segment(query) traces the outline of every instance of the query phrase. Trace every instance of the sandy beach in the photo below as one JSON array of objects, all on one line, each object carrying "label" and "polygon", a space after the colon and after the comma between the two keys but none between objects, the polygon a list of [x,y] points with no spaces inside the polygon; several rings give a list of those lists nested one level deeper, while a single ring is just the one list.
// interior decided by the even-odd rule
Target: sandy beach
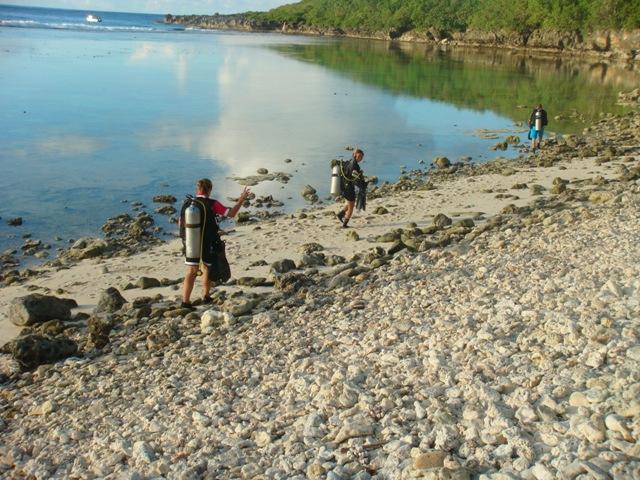
[{"label": "sandy beach", "polygon": [[[496,215],[507,205],[525,206],[535,198],[530,188],[512,189],[517,184],[540,185],[545,189],[543,195],[548,195],[554,179],[559,177],[571,181],[580,181],[599,176],[610,179],[617,175],[618,162],[596,165],[596,158],[581,159],[551,167],[512,169],[509,161],[501,161],[508,170],[505,175],[497,173],[472,177],[452,178],[438,184],[435,190],[402,192],[369,201],[366,212],[355,212],[350,228],[343,229],[335,216],[341,204],[305,209],[290,215],[257,224],[237,225],[232,220],[225,223],[227,250],[233,277],[270,277],[270,264],[288,257],[298,264],[302,256],[302,245],[311,242],[319,243],[327,254],[336,254],[347,258],[376,246],[389,247],[389,243],[367,241],[393,229],[406,227],[410,222],[420,227],[429,227],[436,215],[442,213],[456,221],[481,216],[486,219]],[[102,291],[109,287],[117,287],[127,300],[151,293],[178,299],[179,291],[174,287],[161,287],[143,291],[138,288],[123,291],[122,286],[130,282],[135,284],[140,277],[179,279],[185,274],[180,240],[176,239],[134,256],[108,259],[88,259],[64,269],[45,269],[33,279],[21,285],[0,288],[0,340],[5,343],[15,337],[19,331],[8,319],[8,306],[12,299],[34,292],[52,294],[61,289],[64,293],[59,295],[75,299],[79,303],[78,311],[89,313],[95,308]],[[379,206],[385,207],[389,213],[381,215],[371,214]],[[193,300],[200,296],[200,285],[196,284]],[[267,265],[255,267],[249,266],[263,259]],[[361,239],[356,241],[348,236],[355,231]],[[235,287],[223,286],[218,288],[234,291]],[[502,193],[508,198],[495,198]]]},{"label": "sandy beach", "polygon": [[[248,287],[235,285],[218,287],[214,304],[190,312],[178,307],[179,286],[124,290],[123,286],[145,277],[180,279],[184,269],[177,240],[132,256],[85,260],[67,268],[44,270],[21,284],[2,287],[0,295],[4,339],[16,335],[7,318],[11,300],[36,291],[75,299],[88,327],[78,320],[41,327],[58,332],[47,342],[68,350],[67,359],[48,365],[36,358],[38,326],[4,347],[0,393],[0,474],[9,478],[114,478],[393,479],[469,479],[640,478],[640,253],[636,245],[640,214],[640,116],[636,113],[593,126],[585,137],[567,137],[533,156],[476,166],[452,165],[423,178],[410,176],[371,195],[366,212],[358,212],[347,230],[335,219],[336,206],[321,206],[264,222],[227,228],[227,252],[234,278],[261,277],[274,281],[274,286]],[[337,265],[312,267],[303,245],[318,242],[326,260],[332,255],[345,257]],[[308,265],[281,275],[272,275],[270,264],[286,258]],[[111,294],[111,308],[96,312],[108,287],[117,287],[125,300]]]}]

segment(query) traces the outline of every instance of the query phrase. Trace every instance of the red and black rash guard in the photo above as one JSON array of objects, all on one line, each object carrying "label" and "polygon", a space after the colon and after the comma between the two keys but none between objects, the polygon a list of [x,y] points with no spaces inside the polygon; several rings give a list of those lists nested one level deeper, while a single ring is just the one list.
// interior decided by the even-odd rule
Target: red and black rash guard
[{"label": "red and black rash guard", "polygon": [[214,214],[218,216],[225,217],[228,215],[230,209],[221,204],[220,202],[214,199],[210,199],[203,195],[196,195],[196,198],[201,199],[208,199],[211,206],[211,210]]}]

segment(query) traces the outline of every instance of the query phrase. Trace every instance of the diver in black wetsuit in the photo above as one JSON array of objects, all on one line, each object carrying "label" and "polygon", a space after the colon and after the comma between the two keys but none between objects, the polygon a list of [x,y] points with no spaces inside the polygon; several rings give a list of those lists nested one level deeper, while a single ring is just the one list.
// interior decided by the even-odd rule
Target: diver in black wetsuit
[{"label": "diver in black wetsuit", "polygon": [[348,222],[352,216],[356,200],[356,187],[363,192],[366,187],[362,170],[358,164],[364,159],[364,152],[360,149],[355,149],[352,155],[352,158],[346,166],[342,169],[341,173],[342,179],[341,183],[342,187],[341,195],[345,198],[345,205],[343,209],[336,214],[338,219],[342,222],[344,228],[348,228]]}]

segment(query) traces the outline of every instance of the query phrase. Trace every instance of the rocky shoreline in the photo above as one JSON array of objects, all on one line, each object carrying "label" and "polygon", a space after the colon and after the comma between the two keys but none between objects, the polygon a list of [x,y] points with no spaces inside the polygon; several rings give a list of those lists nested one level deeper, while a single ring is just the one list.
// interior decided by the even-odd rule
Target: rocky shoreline
[{"label": "rocky shoreline", "polygon": [[640,58],[640,31],[598,31],[583,33],[546,30],[537,30],[523,34],[505,31],[486,31],[470,30],[463,32],[451,32],[432,30],[425,32],[413,31],[396,31],[374,32],[363,30],[346,30],[335,28],[325,28],[302,24],[296,25],[264,19],[258,16],[239,14],[221,15],[176,15],[166,14],[163,23],[183,25],[190,28],[255,32],[263,33],[267,32],[303,35],[343,37],[432,44],[441,46],[491,48],[523,49],[541,54],[585,55],[609,58],[625,62],[637,62]]},{"label": "rocky shoreline", "polygon": [[[7,477],[64,478],[290,478],[374,479],[633,478],[640,476],[640,253],[636,245],[640,210],[640,113],[634,112],[622,117],[607,117],[580,135],[549,140],[540,154],[477,165],[439,160],[435,170],[408,170],[398,182],[373,188],[368,214],[354,217],[355,229],[339,229],[331,208],[315,208],[229,231],[228,250],[235,276],[231,285],[216,289],[213,306],[200,305],[194,313],[179,308],[175,298],[176,280],[163,283],[131,271],[146,251],[127,258],[86,258],[76,266],[43,272],[27,284],[0,288],[5,300],[31,288],[40,293],[10,301],[9,319],[27,328],[0,354],[0,475]],[[98,280],[94,300],[75,300],[72,285],[84,271],[98,275],[100,268],[114,272]],[[159,245],[149,251],[149,264],[157,270],[180,259],[175,245]],[[133,297],[121,287],[132,275],[140,277]],[[43,299],[57,284],[68,297]]]}]

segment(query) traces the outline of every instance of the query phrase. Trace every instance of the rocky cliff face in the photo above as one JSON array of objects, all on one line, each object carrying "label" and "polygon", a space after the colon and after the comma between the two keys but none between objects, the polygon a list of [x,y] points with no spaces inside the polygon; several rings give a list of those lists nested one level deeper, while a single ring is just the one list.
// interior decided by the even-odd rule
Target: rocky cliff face
[{"label": "rocky cliff face", "polygon": [[202,15],[180,16],[167,15],[164,22],[179,24],[192,27],[208,29],[290,33],[295,34],[341,36],[387,40],[397,40],[424,43],[435,43],[468,46],[535,49],[561,53],[594,54],[629,61],[640,61],[640,30],[628,31],[598,31],[585,33],[536,30],[527,34],[520,34],[516,32],[500,31],[487,32],[475,30],[468,30],[464,32],[445,32],[433,30],[422,32],[411,30],[404,32],[396,31],[374,32],[323,28],[298,24],[294,25],[240,14],[232,15]]}]

